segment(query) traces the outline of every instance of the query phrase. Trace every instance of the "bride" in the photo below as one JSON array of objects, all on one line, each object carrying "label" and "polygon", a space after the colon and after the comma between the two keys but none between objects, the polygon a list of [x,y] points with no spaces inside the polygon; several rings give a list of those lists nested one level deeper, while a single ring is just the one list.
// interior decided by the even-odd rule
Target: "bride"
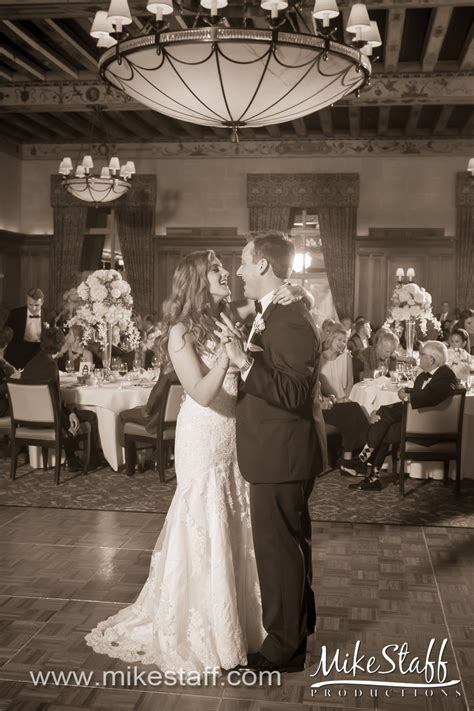
[{"label": "bride", "polygon": [[[174,272],[172,294],[164,304],[160,346],[163,369],[174,369],[186,393],[177,421],[175,446],[176,492],[152,555],[149,576],[135,603],[101,623],[86,636],[86,642],[97,652],[126,661],[157,665],[162,670],[204,671],[206,667],[230,669],[247,663],[247,652],[258,651],[266,633],[262,626],[260,594],[252,538],[247,484],[239,472],[236,453],[235,406],[239,371],[230,364],[225,349],[215,336],[215,320],[224,308],[241,320],[255,312],[253,302],[229,303],[228,273],[212,251],[200,251],[185,256]],[[309,295],[298,286],[282,286],[273,298],[284,304]]]}]

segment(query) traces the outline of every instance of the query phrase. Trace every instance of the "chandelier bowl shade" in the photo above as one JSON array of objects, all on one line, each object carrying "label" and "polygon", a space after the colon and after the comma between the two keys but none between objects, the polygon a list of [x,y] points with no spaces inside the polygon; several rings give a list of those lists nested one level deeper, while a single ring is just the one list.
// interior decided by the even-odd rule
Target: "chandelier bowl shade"
[{"label": "chandelier bowl shade", "polygon": [[96,177],[84,176],[82,177],[64,177],[63,182],[66,189],[77,198],[83,201],[94,203],[106,203],[118,199],[128,191],[131,185],[129,181],[118,178],[102,178]]},{"label": "chandelier bowl shade", "polygon": [[258,127],[295,120],[321,109],[362,88],[370,79],[371,67],[370,60],[357,49],[317,36],[306,34],[212,27],[148,35],[122,41],[102,55],[100,61],[101,75],[111,84],[135,100],[156,111],[178,119],[202,125],[233,128]]}]

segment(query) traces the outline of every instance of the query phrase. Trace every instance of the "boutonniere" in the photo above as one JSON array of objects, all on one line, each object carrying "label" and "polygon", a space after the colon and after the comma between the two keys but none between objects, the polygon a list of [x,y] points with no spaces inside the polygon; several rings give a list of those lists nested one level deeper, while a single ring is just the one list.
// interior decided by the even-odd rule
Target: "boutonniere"
[{"label": "boutonniere", "polygon": [[261,314],[258,314],[255,320],[254,325],[254,334],[260,335],[264,330],[266,325],[264,320]]}]

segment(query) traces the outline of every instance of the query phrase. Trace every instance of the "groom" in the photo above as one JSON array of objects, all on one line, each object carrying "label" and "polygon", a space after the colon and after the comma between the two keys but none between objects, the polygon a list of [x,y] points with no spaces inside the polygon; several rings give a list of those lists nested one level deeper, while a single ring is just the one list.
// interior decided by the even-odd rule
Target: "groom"
[{"label": "groom", "polygon": [[294,245],[280,233],[269,232],[248,242],[242,253],[242,262],[237,274],[243,279],[245,297],[256,300],[257,315],[246,343],[239,338],[230,321],[224,317],[230,340],[226,346],[230,358],[240,368],[241,374],[237,404],[237,455],[242,475],[250,484],[250,501],[253,538],[262,599],[263,625],[267,634],[259,653],[249,655],[249,667],[258,670],[302,671],[304,667],[307,635],[314,632],[316,617],[314,595],[311,586],[311,523],[308,510],[308,500],[316,476],[321,469],[321,458],[312,417],[312,394],[318,377],[320,342],[311,316],[301,301],[285,306],[272,303],[273,292],[290,277],[294,255]]}]

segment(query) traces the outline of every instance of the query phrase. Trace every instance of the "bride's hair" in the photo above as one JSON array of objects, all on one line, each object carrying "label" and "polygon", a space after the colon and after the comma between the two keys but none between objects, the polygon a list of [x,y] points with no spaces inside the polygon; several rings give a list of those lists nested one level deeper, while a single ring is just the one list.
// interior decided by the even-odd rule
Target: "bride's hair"
[{"label": "bride's hair", "polygon": [[[215,251],[209,250],[192,252],[185,256],[176,267],[173,277],[171,295],[163,302],[163,317],[161,321],[161,334],[158,339],[158,352],[162,367],[166,371],[171,370],[171,365],[168,352],[169,333],[172,327],[178,323],[184,324],[187,333],[193,334],[195,350],[201,355],[206,352],[206,341],[212,341],[217,342],[214,332],[216,326],[212,315],[214,304],[210,295],[207,275],[212,261],[216,259]],[[223,302],[220,310],[226,310]]]}]

